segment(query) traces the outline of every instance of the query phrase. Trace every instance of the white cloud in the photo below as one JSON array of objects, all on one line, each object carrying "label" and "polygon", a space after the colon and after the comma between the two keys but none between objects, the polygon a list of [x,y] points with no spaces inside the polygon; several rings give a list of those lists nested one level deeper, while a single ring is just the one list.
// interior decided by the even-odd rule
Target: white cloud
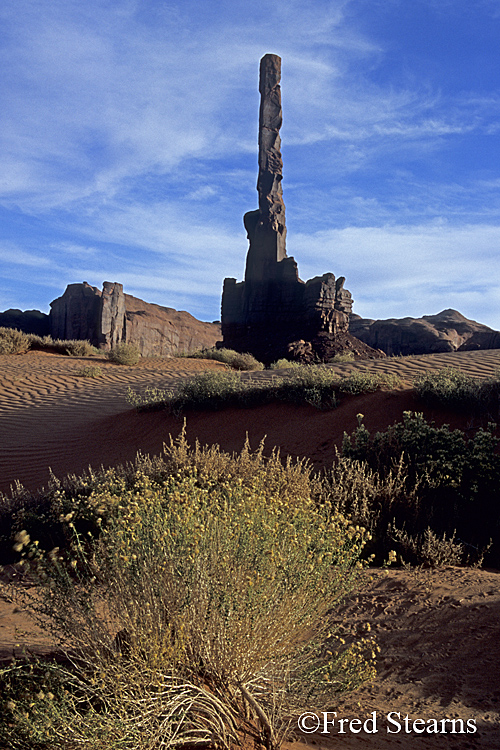
[{"label": "white cloud", "polygon": [[49,267],[51,264],[50,258],[26,251],[15,243],[5,242],[0,245],[0,259],[3,263],[16,266],[39,268]]},{"label": "white cloud", "polygon": [[300,273],[304,279],[330,271],[337,276],[344,276],[355,301],[354,311],[365,317],[380,318],[412,316],[435,313],[444,308],[454,307],[467,316],[500,330],[500,281],[492,277],[492,270],[498,264],[498,248],[500,244],[500,226],[490,225],[451,226],[445,221],[415,226],[399,226],[348,228],[340,230],[331,230],[294,237],[289,253],[296,247]]}]

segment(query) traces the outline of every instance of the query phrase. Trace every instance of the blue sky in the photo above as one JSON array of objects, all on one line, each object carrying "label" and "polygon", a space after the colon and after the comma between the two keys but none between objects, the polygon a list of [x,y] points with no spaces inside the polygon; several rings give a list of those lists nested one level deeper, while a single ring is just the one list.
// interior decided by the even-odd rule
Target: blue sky
[{"label": "blue sky", "polygon": [[82,281],[101,287],[104,280],[122,282],[126,292],[158,304],[186,310],[203,320],[219,319],[223,277],[243,278],[247,242],[241,216],[257,206],[258,66],[267,51],[282,56],[284,195],[287,213],[287,251],[297,259],[303,280],[328,271],[345,276],[358,315],[376,318],[419,316],[451,308],[500,330],[500,36],[500,0],[265,0],[3,0],[0,9],[0,311],[11,307],[48,310],[49,301],[62,294],[67,284]]}]

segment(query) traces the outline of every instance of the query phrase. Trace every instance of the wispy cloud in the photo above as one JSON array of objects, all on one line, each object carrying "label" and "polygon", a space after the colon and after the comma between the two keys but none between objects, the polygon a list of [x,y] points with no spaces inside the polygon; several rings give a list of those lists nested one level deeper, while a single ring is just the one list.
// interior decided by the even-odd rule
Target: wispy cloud
[{"label": "wispy cloud", "polygon": [[[466,86],[446,87],[446,80],[399,61],[404,41],[390,36],[399,30],[372,32],[367,16],[384,12],[391,23],[410,8],[405,0],[279,0],[271,4],[265,0],[222,2],[135,0],[4,0],[0,7],[0,61],[3,73],[0,83],[0,203],[13,223],[0,250],[6,276],[23,284],[23,266],[40,269],[32,283],[45,286],[47,294],[63,284],[85,279],[99,287],[104,279],[124,282],[130,292],[175,307],[178,303],[203,317],[217,318],[223,276],[242,278],[247,244],[240,217],[256,205],[258,60],[267,51],[283,56],[283,146],[290,254],[296,254],[304,277],[329,270],[347,277],[361,313],[374,316],[407,314],[410,303],[419,313],[450,305],[475,315],[482,299],[492,311],[498,291],[488,265],[498,244],[499,178],[490,143],[498,143],[500,102],[496,86],[471,79]],[[464,0],[424,0],[419,4],[438,18],[471,18],[472,6]],[[495,17],[497,0],[482,0],[473,12]]]},{"label": "wispy cloud", "polygon": [[452,226],[444,220],[421,225],[407,226],[377,226],[326,231],[294,238],[290,252],[296,247],[301,275],[304,279],[337,268],[347,277],[347,287],[352,290],[355,301],[354,311],[362,316],[379,318],[413,316],[436,313],[445,307],[454,307],[467,316],[480,320],[495,328],[500,328],[500,281],[492,280],[491,273],[497,262],[497,249],[500,244],[500,226],[490,225]]}]

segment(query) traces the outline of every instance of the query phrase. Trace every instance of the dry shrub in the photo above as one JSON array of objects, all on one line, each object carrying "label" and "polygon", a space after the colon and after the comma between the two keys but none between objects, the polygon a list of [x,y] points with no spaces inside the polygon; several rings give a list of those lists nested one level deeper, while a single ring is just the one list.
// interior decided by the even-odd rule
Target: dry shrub
[{"label": "dry shrub", "polygon": [[265,366],[260,362],[250,353],[241,353],[231,349],[225,348],[213,348],[206,349],[187,355],[192,358],[197,358],[210,359],[221,362],[236,370],[244,371],[263,370]]},{"label": "dry shrub", "polygon": [[269,369],[273,370],[274,369],[295,369],[303,367],[301,363],[289,360],[285,358],[282,358],[270,364]]},{"label": "dry shrub", "polygon": [[438,537],[429,526],[422,534],[410,535],[405,530],[393,527],[391,531],[394,539],[398,544],[401,550],[401,555],[406,563],[423,565],[432,568],[450,565],[460,565],[465,557],[464,545],[456,541],[456,530],[449,538],[445,532]]},{"label": "dry shrub", "polygon": [[134,344],[124,342],[116,345],[106,355],[110,361],[120,365],[132,366],[137,364],[141,357],[138,347]]},{"label": "dry shrub", "polygon": [[96,348],[87,340],[74,340],[62,341],[56,340],[54,343],[55,346],[65,350],[63,351],[70,356],[81,357],[88,357],[97,352]]},{"label": "dry shrub", "polygon": [[30,349],[30,345],[29,336],[25,333],[19,330],[5,327],[0,327],[0,354],[17,354],[24,353]]},{"label": "dry shrub", "polygon": [[82,340],[78,339],[70,340],[53,339],[49,334],[43,337],[33,334],[29,334],[30,347],[34,350],[46,351],[78,357],[85,357],[95,355],[98,350],[87,340]]},{"label": "dry shrub", "polygon": [[84,366],[77,374],[82,377],[96,379],[102,377],[103,374],[101,366]]},{"label": "dry shrub", "polygon": [[[335,695],[355,687],[373,673],[375,650],[373,640],[350,638],[346,644],[332,625],[331,614],[355,584],[364,535],[325,499],[317,503],[319,485],[302,462],[282,464],[277,453],[268,459],[246,448],[236,457],[216,449],[188,448],[183,435],[159,459],[140,458],[129,471],[110,470],[75,500],[74,509],[64,517],[71,540],[70,548],[43,553],[21,533],[18,544],[27,546],[32,574],[38,577],[40,597],[27,603],[41,624],[52,630],[56,644],[68,657],[67,666],[52,665],[41,687],[16,692],[12,684],[0,699],[11,737],[30,739],[64,748],[148,748],[201,743],[229,747],[241,728],[253,726],[269,747],[278,747],[296,711],[328,709]],[[101,535],[92,539],[77,533],[79,516],[100,518]]]},{"label": "dry shrub", "polygon": [[364,393],[374,392],[378,390],[391,390],[400,387],[401,383],[400,377],[394,374],[363,372],[356,372],[341,378],[338,383],[338,389],[340,393],[344,393],[352,395],[358,395]]}]

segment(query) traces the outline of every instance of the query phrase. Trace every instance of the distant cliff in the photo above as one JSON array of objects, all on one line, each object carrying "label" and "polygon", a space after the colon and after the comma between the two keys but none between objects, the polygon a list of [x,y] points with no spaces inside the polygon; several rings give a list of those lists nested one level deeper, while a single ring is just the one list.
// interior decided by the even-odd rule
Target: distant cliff
[{"label": "distant cliff", "polygon": [[382,350],[388,355],[404,355],[500,348],[500,333],[483,324],[468,319],[454,309],[447,309],[435,315],[429,315],[418,318],[407,317],[399,319],[393,318],[385,320],[364,319],[356,315],[351,315],[349,330],[351,334],[371,347]]}]

